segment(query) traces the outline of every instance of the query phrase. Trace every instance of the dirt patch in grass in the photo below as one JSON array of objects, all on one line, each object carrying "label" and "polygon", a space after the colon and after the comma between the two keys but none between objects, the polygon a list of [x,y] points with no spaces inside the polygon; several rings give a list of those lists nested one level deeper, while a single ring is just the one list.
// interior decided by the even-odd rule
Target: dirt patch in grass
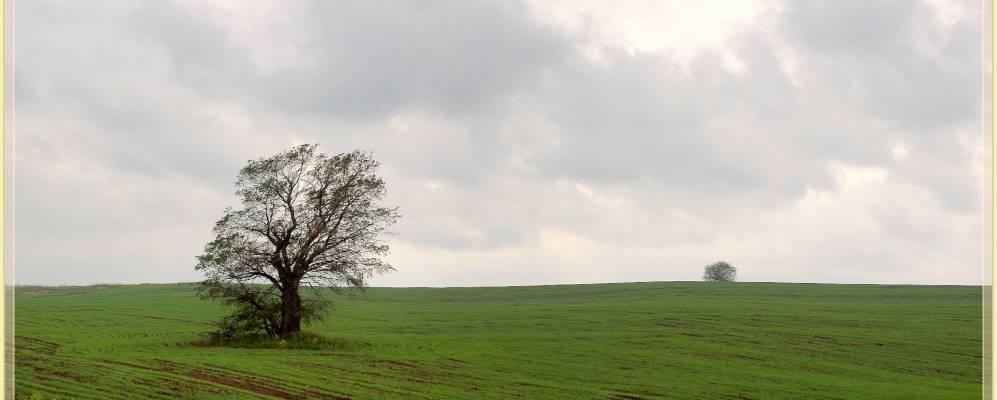
[{"label": "dirt patch in grass", "polygon": [[70,379],[78,383],[89,383],[95,381],[96,377],[92,376],[82,375],[71,371],[50,369],[46,368],[39,368],[37,367],[33,369],[35,377],[40,380],[45,380],[53,377],[57,378]]},{"label": "dirt patch in grass", "polygon": [[399,361],[395,360],[385,359],[377,359],[371,361],[371,364],[375,366],[381,364],[385,364],[403,368],[406,369],[417,369],[421,368],[420,366],[413,364]]},{"label": "dirt patch in grass", "polygon": [[207,385],[191,381],[185,381],[173,379],[156,377],[158,378],[141,378],[132,380],[134,383],[155,388],[168,389],[176,398],[184,398],[193,396],[196,392],[204,392],[219,395],[223,395],[227,393],[220,389]]},{"label": "dirt patch in grass", "polygon": [[50,375],[55,376],[62,378],[71,379],[79,383],[87,383],[95,381],[97,377],[82,375],[74,372],[68,371],[55,370],[50,372]]},{"label": "dirt patch in grass", "polygon": [[644,398],[640,396],[632,394],[616,394],[611,397],[612,400],[643,400]]}]

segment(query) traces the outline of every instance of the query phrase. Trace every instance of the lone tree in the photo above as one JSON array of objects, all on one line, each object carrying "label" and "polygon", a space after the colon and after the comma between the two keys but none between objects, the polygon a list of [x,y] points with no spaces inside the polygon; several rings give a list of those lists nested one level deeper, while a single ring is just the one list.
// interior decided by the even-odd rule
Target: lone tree
[{"label": "lone tree", "polygon": [[[235,312],[222,320],[222,335],[247,331],[265,331],[270,337],[285,336],[300,331],[302,324],[321,318],[327,308],[318,287],[363,287],[372,275],[394,269],[381,258],[389,252],[389,247],[382,239],[382,234],[391,234],[386,229],[400,218],[396,208],[383,207],[380,203],[386,193],[384,181],[375,174],[379,164],[370,154],[358,151],[331,156],[316,152],[317,145],[305,144],[268,158],[249,161],[240,172],[236,181],[236,194],[241,197],[242,207],[238,209],[227,208],[214,228],[215,238],[206,245],[195,269],[204,272],[207,278],[198,287],[203,298],[219,298],[226,304],[235,306]],[[313,289],[314,295],[302,298],[302,286]]]},{"label": "lone tree", "polygon": [[704,274],[703,278],[705,281],[720,282],[732,282],[736,281],[736,275],[737,271],[735,267],[725,261],[720,261],[709,265],[704,268]]}]

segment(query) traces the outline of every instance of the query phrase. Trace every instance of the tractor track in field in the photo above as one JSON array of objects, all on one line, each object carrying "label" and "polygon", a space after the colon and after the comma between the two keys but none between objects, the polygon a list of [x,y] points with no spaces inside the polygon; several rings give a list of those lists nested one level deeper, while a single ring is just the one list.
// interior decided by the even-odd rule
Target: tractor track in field
[{"label": "tractor track in field", "polygon": [[279,398],[292,400],[297,399],[306,399],[306,397],[295,395],[272,387],[259,385],[254,384],[222,376],[214,375],[198,371],[191,371],[184,374],[187,376],[196,379],[208,381],[227,386]]},{"label": "tractor track in field", "polygon": [[[15,345],[22,350],[36,351],[44,354],[53,355],[61,346],[60,344],[36,338],[25,336],[15,336]],[[22,342],[20,345],[17,344],[18,340]]]},{"label": "tractor track in field", "polygon": [[[209,382],[228,387],[247,391],[266,396],[289,400],[305,400],[315,398],[323,400],[353,400],[350,397],[335,393],[323,391],[311,388],[295,387],[290,383],[255,374],[214,365],[203,367],[198,367],[161,359],[154,359],[152,363],[144,365],[114,360],[103,360],[103,362],[130,368],[134,368],[189,378],[197,382]],[[169,380],[164,386],[176,391],[179,380]]]},{"label": "tractor track in field", "polygon": [[[186,372],[185,375],[192,378],[209,381],[222,385],[288,400],[304,400],[315,397],[324,400],[351,400],[351,397],[319,390],[299,387],[293,388],[285,382],[255,375],[230,374],[226,375],[226,369],[210,368],[203,368]],[[277,388],[282,386],[288,386],[286,390]],[[261,383],[252,383],[254,381]]]}]

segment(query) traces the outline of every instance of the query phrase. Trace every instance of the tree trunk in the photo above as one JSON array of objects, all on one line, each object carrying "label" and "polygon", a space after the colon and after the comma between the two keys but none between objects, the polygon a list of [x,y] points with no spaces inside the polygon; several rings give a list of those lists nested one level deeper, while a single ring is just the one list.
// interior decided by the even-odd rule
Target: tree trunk
[{"label": "tree trunk", "polygon": [[284,286],[281,298],[281,323],[279,329],[279,335],[284,336],[300,331],[301,327],[301,300],[299,292],[299,288],[297,284],[289,284]]}]

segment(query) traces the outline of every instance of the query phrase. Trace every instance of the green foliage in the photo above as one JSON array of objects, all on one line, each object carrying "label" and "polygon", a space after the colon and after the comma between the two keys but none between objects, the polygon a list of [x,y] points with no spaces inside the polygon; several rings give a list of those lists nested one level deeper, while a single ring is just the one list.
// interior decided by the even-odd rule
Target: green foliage
[{"label": "green foliage", "polygon": [[15,315],[18,322],[16,343],[17,392],[69,399],[236,399],[253,398],[456,399],[554,398],[781,399],[970,399],[981,394],[981,294],[980,287],[794,284],[674,282],[489,288],[373,288],[351,296],[328,292],[338,311],[307,329],[335,344],[313,348],[289,338],[283,348],[260,335],[243,347],[203,345],[203,336],[228,309],[196,298],[193,285],[137,285],[89,289],[71,288],[17,293]]}]

